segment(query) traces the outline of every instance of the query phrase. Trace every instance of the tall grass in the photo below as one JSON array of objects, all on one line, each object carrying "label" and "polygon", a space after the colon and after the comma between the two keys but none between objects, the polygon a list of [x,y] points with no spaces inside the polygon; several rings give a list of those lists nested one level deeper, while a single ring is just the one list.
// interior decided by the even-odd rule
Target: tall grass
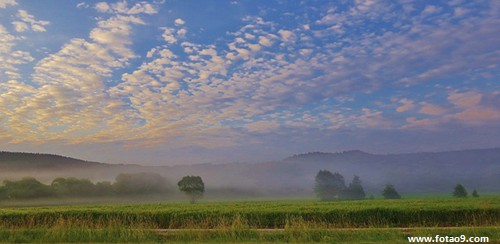
[{"label": "tall grass", "polygon": [[[410,235],[419,236],[440,234],[478,236],[488,236],[494,240],[500,240],[500,196],[463,199],[424,199],[329,202],[305,201],[231,202],[190,204],[178,203],[133,205],[56,206],[44,207],[0,208],[0,243],[58,242],[75,243],[115,242],[119,243],[194,242],[232,243],[237,242],[275,242],[296,243],[319,242],[351,243],[356,242],[379,243],[406,243],[405,237]],[[445,229],[435,227],[457,227]]]},{"label": "tall grass", "polygon": [[187,230],[166,232],[160,233],[162,241],[170,242],[194,242],[233,243],[237,242],[252,243],[262,242],[299,243],[310,243],[314,242],[329,243],[408,243],[407,236],[433,236],[437,235],[444,236],[457,236],[464,235],[468,237],[481,236],[489,237],[491,242],[494,243],[500,239],[500,227],[463,227],[465,228],[443,229],[428,228],[410,229],[387,229],[383,228],[345,229],[288,229],[277,231],[246,229]]},{"label": "tall grass", "polygon": [[24,228],[20,229],[0,229],[0,243],[30,243],[34,242],[39,243],[107,243],[111,242],[122,243],[143,243],[160,242],[162,237],[149,230],[137,230],[118,228],[91,229],[85,228],[41,228],[31,229]]},{"label": "tall grass", "polygon": [[349,201],[341,202],[288,201],[219,203],[184,204],[178,203],[172,204],[124,205],[90,206],[74,206],[11,208],[0,208],[0,227],[7,228],[50,228],[55,227],[96,228],[121,227],[145,229],[201,229],[222,229],[234,226],[244,226],[250,228],[280,228],[300,226],[319,228],[362,228],[385,227],[435,227],[458,226],[500,226],[500,196],[476,199],[445,199],[399,200]]}]

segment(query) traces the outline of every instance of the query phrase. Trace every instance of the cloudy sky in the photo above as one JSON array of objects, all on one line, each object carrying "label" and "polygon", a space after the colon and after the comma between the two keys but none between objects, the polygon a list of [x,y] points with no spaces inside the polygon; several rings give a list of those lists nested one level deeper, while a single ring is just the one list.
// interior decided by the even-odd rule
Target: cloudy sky
[{"label": "cloudy sky", "polygon": [[336,151],[359,149],[374,153],[392,153],[500,147],[500,1],[466,0],[427,1],[415,0],[306,0],[302,1],[266,0],[165,0],[147,1],[0,0],[0,150],[56,153],[85,159],[111,163],[138,163],[156,165],[191,163],[273,160],[308,151]]}]

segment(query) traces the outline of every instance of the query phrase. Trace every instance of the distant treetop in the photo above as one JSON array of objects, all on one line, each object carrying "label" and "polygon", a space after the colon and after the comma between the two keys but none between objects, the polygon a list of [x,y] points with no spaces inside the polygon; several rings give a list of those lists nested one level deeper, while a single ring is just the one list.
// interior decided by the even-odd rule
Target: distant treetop
[{"label": "distant treetop", "polygon": [[366,155],[370,154],[360,150],[346,150],[348,151],[334,152],[336,153],[320,152],[310,152],[299,154],[295,154],[291,157],[284,159],[287,160],[303,159],[308,158],[320,158],[332,156],[354,155]]},{"label": "distant treetop", "polygon": [[457,184],[454,189],[453,194],[454,197],[464,198],[467,197],[468,194],[465,188],[462,184]]}]

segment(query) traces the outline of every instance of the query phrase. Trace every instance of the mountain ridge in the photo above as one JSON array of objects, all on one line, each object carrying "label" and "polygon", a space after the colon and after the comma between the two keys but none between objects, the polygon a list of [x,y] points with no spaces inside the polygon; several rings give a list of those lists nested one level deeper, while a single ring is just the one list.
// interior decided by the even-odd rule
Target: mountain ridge
[{"label": "mountain ridge", "polygon": [[[361,155],[366,156],[393,156],[426,155],[437,155],[447,153],[462,153],[475,152],[500,151],[500,147],[495,147],[493,148],[485,148],[469,149],[431,152],[424,151],[422,152],[396,153],[379,154],[366,152],[358,149],[335,152],[324,152],[318,151],[295,154],[282,160],[261,162],[257,162],[258,164],[283,161],[290,161],[323,157],[327,158],[331,157],[348,156],[357,156]],[[0,151],[0,166],[8,161],[19,161],[23,159],[42,160],[53,159],[57,162],[65,160],[69,163],[81,163],[97,165],[135,166],[154,167],[168,167],[202,166],[209,166],[233,164],[235,163],[222,163],[218,164],[210,163],[201,163],[185,165],[156,166],[152,166],[133,164],[116,164],[101,162],[86,160],[57,154],[47,153],[18,152],[8,151]]]},{"label": "mountain ridge", "polygon": [[479,151],[495,151],[500,150],[500,147],[495,147],[491,148],[483,148],[467,149],[457,150],[435,151],[410,152],[400,153],[392,153],[380,154],[367,152],[360,150],[356,149],[337,152],[323,152],[319,151],[302,153],[293,155],[282,160],[283,161],[291,160],[297,158],[306,158],[311,156],[315,157],[316,156],[335,156],[350,155],[354,154],[358,155],[381,156],[398,156],[407,155],[428,154],[432,154],[455,153],[461,153]]}]

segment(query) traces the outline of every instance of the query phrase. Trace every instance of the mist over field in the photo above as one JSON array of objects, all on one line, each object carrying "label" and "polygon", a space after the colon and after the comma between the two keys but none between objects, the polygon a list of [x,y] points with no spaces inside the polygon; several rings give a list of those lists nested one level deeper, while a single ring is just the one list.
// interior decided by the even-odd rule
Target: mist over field
[{"label": "mist over field", "polygon": [[[220,199],[307,198],[316,197],[313,190],[316,173],[321,170],[341,173],[348,184],[354,175],[359,176],[367,195],[379,196],[385,184],[394,184],[401,194],[451,193],[454,186],[459,183],[466,185],[471,192],[473,188],[482,193],[500,193],[500,149],[478,149],[460,151],[385,155],[372,154],[360,151],[349,151],[337,153],[322,153],[316,152],[294,155],[279,161],[246,163],[206,164],[167,166],[118,165],[90,162],[54,155],[0,152],[0,179],[5,180],[16,180],[29,176],[49,184],[57,177],[72,177],[89,179],[94,182],[105,181],[114,182],[120,174],[154,173],[162,176],[167,190],[163,195],[168,199],[182,199],[183,195],[178,192],[176,184],[185,175],[200,175],[206,186],[205,198],[210,199]],[[145,179],[152,177],[145,174]],[[126,188],[133,188],[132,184]]]}]

